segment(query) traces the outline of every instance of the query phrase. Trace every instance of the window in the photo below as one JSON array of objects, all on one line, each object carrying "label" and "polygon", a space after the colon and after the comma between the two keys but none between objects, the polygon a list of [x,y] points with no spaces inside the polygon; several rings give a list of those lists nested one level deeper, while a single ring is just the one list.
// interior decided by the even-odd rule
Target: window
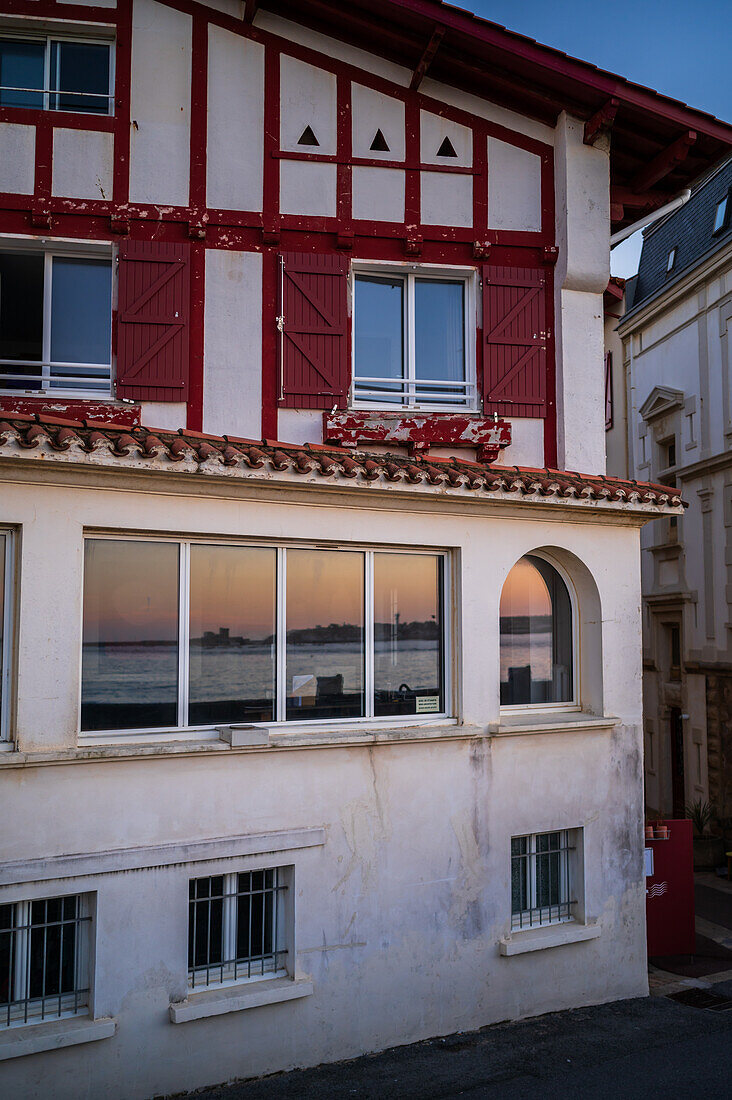
[{"label": "window", "polygon": [[352,719],[445,712],[444,554],[291,548],[126,539],[86,539],[85,560],[81,728],[86,731],[205,726],[227,723]]},{"label": "window", "polygon": [[667,644],[669,663],[669,680],[681,680],[681,637],[679,624],[671,624],[666,627],[667,637]]},{"label": "window", "polygon": [[713,235],[721,232],[727,227],[729,220],[729,193],[716,204],[713,227]]},{"label": "window", "polygon": [[501,704],[505,706],[570,703],[574,702],[573,645],[573,610],[567,585],[555,567],[539,556],[529,555],[522,558],[511,570],[504,584],[500,602]]},{"label": "window", "polygon": [[666,271],[668,275],[674,269],[677,255],[677,248],[673,247],[668,254]]},{"label": "window", "polygon": [[387,274],[362,273],[355,276],[354,297],[354,400],[357,404],[448,410],[454,408],[475,407],[475,383],[471,376],[468,327],[470,287],[468,279],[395,272]]},{"label": "window", "polygon": [[0,39],[0,106],[109,115],[113,113],[112,70],[112,51],[110,43],[73,39],[36,37],[24,38],[3,35]]},{"label": "window", "polygon": [[82,395],[109,394],[111,366],[111,260],[72,253],[65,255],[54,251],[0,251],[0,390],[43,392],[78,392]]},{"label": "window", "polygon": [[0,741],[9,736],[10,684],[10,647],[12,620],[12,537],[10,532],[0,530]]},{"label": "window", "polygon": [[90,921],[88,899],[83,894],[0,905],[0,1026],[74,1015],[85,1009],[88,1004],[88,927]]},{"label": "window", "polygon": [[275,868],[194,879],[189,884],[188,969],[191,988],[286,974],[285,964],[287,953],[285,942],[284,895],[287,889],[283,869]]},{"label": "window", "polygon": [[573,891],[570,856],[573,849],[573,831],[561,831],[515,837],[511,841],[511,895],[512,929],[521,929],[573,920],[572,908],[576,903],[572,896]]}]

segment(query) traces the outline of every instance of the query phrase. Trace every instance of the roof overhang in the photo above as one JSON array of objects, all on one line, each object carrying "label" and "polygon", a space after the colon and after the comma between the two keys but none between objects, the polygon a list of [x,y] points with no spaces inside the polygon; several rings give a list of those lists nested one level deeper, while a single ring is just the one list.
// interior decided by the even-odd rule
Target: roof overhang
[{"label": "roof overhang", "polygon": [[611,132],[611,212],[615,230],[631,224],[645,212],[660,207],[732,150],[732,126],[682,103],[465,11],[437,0],[289,0],[247,0],[246,17],[252,19],[259,7],[375,54],[412,70],[411,86],[417,88],[426,75],[554,127],[562,110],[586,121],[585,138],[589,145],[603,133]]}]

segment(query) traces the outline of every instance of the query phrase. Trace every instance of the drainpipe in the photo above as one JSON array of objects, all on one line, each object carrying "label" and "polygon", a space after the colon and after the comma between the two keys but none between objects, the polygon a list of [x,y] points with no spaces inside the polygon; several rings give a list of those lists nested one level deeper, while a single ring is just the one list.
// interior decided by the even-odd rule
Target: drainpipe
[{"label": "drainpipe", "polygon": [[648,227],[685,204],[691,196],[691,189],[685,189],[674,199],[662,207],[643,217],[631,225],[610,236],[610,246],[611,250],[623,241],[639,230]]}]

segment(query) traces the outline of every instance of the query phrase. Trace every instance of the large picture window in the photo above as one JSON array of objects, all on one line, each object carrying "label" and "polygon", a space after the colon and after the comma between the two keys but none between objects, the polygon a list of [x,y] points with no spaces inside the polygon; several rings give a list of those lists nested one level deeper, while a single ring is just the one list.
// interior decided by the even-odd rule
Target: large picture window
[{"label": "large picture window", "polygon": [[113,113],[112,68],[112,48],[110,43],[78,39],[34,37],[28,38],[3,35],[0,39],[0,106],[108,115]]},{"label": "large picture window", "polygon": [[112,266],[110,257],[3,249],[0,253],[0,390],[43,392],[77,392],[85,397],[95,394],[109,395],[111,367]]},{"label": "large picture window", "polygon": [[81,725],[83,731],[146,730],[244,723],[347,719],[445,714],[445,675],[444,554],[413,552],[292,548],[137,539],[89,538],[85,544]]},{"label": "large picture window", "polygon": [[567,585],[555,567],[538,555],[526,555],[512,568],[504,584],[500,605],[500,655],[501,665],[500,696],[502,705],[513,706],[536,704],[568,704],[574,702],[574,687],[572,606]]},{"label": "large picture window", "polygon": [[354,288],[354,400],[356,404],[395,407],[449,409],[471,407],[475,405],[475,385],[469,374],[467,307],[469,284],[468,279],[397,273],[381,274],[356,274]]}]

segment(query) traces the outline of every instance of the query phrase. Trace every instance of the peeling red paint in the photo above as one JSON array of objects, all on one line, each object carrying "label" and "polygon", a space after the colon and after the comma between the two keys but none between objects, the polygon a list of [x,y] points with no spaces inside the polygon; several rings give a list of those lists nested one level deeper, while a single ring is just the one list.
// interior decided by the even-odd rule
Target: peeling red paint
[{"label": "peeling red paint", "polygon": [[141,421],[141,405],[135,403],[107,402],[95,401],[91,399],[55,399],[47,397],[37,398],[5,394],[0,397],[0,413],[36,415],[43,417],[59,417],[73,421],[89,421],[133,427],[139,426]]},{"label": "peeling red paint", "polygon": [[478,447],[479,462],[494,462],[501,449],[511,443],[511,425],[506,421],[477,414],[411,414],[353,411],[324,413],[323,420],[324,440],[328,443],[338,443],[345,446],[356,447],[362,442],[407,444],[412,454],[427,454],[431,446],[446,446]]}]

